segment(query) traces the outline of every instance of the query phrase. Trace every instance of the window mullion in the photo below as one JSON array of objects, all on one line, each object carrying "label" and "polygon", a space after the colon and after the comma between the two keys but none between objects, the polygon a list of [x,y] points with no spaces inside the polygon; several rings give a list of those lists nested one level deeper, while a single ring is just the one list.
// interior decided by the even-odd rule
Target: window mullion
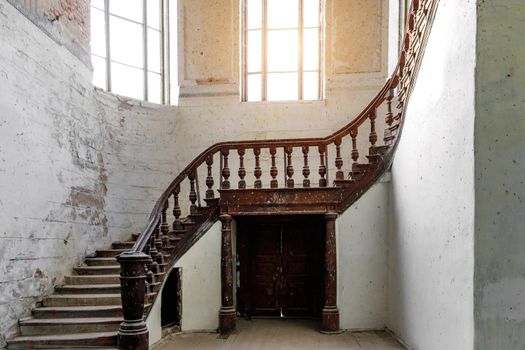
[{"label": "window mullion", "polygon": [[109,0],[105,0],[104,3],[105,30],[106,44],[106,90],[111,93],[111,63],[110,40],[110,25],[109,4]]},{"label": "window mullion", "polygon": [[161,100],[163,104],[170,104],[169,95],[169,78],[170,74],[169,59],[169,18],[167,15],[169,12],[168,3],[169,5],[169,0],[161,0],[160,16],[161,30],[161,92]]},{"label": "window mullion", "polygon": [[261,85],[262,83],[261,94],[262,94],[261,98],[262,102],[267,100],[267,35],[268,29],[267,6],[267,0],[263,0],[262,19],[262,60],[262,68]]},{"label": "window mullion", "polygon": [[299,11],[298,22],[299,20],[298,27],[298,99],[303,101],[303,0],[298,1],[299,6],[298,11]]},{"label": "window mullion", "polygon": [[144,100],[148,102],[148,60],[147,49],[148,45],[147,34],[147,5],[146,0],[142,0],[143,6],[143,60],[144,68],[143,72],[144,76]]}]

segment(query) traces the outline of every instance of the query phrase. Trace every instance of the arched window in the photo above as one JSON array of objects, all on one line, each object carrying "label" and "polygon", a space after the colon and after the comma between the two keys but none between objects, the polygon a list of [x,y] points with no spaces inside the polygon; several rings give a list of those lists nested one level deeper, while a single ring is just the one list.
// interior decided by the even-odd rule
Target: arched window
[{"label": "arched window", "polygon": [[91,55],[94,72],[93,81],[94,85],[108,91],[125,96],[157,103],[170,103],[170,83],[176,72],[171,73],[170,67],[177,55],[170,55],[170,50],[176,38],[171,23],[176,24],[174,14],[177,6],[169,6],[174,1],[168,0],[91,0]]},{"label": "arched window", "polygon": [[322,95],[322,35],[323,31],[322,20],[322,0],[242,0],[243,10],[242,26],[243,30],[243,101],[275,101],[298,100],[313,100],[320,99]]}]

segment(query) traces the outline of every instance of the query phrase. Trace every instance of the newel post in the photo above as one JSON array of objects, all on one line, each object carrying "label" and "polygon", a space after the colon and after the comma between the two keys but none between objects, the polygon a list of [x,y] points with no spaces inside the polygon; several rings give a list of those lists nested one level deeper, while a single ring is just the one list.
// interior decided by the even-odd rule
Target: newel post
[{"label": "newel post", "polygon": [[147,350],[149,346],[149,333],[143,318],[146,281],[146,263],[151,262],[151,257],[141,252],[130,252],[120,254],[117,259],[121,266],[120,280],[121,282],[121,293],[123,313],[124,320],[121,324],[118,333],[118,348],[122,350]]},{"label": "newel post", "polygon": [[233,301],[233,264],[232,241],[232,234],[231,227],[232,217],[227,214],[220,215],[220,220],[222,224],[222,235],[221,258],[221,298],[222,302],[219,314],[219,331],[222,336],[230,333],[236,329],[236,310]]},{"label": "newel post", "polygon": [[339,311],[337,305],[337,260],[335,222],[338,214],[334,212],[329,212],[325,214],[326,229],[325,252],[325,301],[322,313],[322,318],[321,333],[332,334],[340,333],[339,322]]}]

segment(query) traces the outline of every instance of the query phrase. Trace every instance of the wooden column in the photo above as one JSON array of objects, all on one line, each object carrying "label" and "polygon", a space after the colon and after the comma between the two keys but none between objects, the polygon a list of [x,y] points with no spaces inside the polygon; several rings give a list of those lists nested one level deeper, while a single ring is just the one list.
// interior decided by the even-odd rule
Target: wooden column
[{"label": "wooden column", "polygon": [[149,347],[149,333],[143,318],[146,283],[146,276],[145,265],[152,260],[148,255],[140,252],[125,252],[116,257],[121,266],[121,272],[120,276],[121,284],[121,293],[123,313],[124,320],[121,324],[118,333],[118,348],[124,350],[147,350]]},{"label": "wooden column", "polygon": [[220,220],[222,224],[222,236],[221,259],[221,295],[222,303],[219,315],[219,330],[221,335],[225,335],[230,333],[236,329],[236,310],[233,301],[233,261],[231,225],[232,217],[227,214],[220,215]]},{"label": "wooden column", "polygon": [[337,305],[337,259],[336,242],[335,221],[337,217],[337,213],[333,212],[329,212],[325,214],[326,228],[325,255],[325,301],[322,313],[322,318],[321,333],[332,334],[340,333],[339,322],[339,311]]}]

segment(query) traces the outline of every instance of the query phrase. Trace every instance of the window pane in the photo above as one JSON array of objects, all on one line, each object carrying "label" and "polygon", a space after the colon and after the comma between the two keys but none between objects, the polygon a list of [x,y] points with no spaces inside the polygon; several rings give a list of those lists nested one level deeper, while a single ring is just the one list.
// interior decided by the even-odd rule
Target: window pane
[{"label": "window pane", "polygon": [[320,26],[319,19],[319,15],[320,7],[319,0],[303,0],[303,27],[315,27]]},{"label": "window pane", "polygon": [[277,31],[268,31],[268,71],[272,72],[279,71],[298,71],[298,30],[279,30]]},{"label": "window pane", "polygon": [[247,100],[250,101],[261,101],[261,74],[254,74],[252,75],[248,75],[247,86]]},{"label": "window pane", "polygon": [[248,34],[247,41],[247,68],[248,72],[262,72],[262,62],[261,64],[262,58],[262,30],[254,30],[252,31],[248,31],[247,36]]},{"label": "window pane", "polygon": [[143,51],[143,35],[142,30],[143,26],[132,22],[111,16],[110,21],[110,31],[111,59],[123,63],[135,66],[140,68],[144,68]]},{"label": "window pane", "polygon": [[147,26],[160,30],[160,4],[159,0],[146,0],[147,6]]},{"label": "window pane", "polygon": [[303,100],[315,100],[319,99],[319,72],[304,72],[303,75]]},{"label": "window pane", "polygon": [[262,28],[262,0],[246,0],[246,9],[247,13],[246,17],[247,23],[247,29],[253,29]]},{"label": "window pane", "polygon": [[91,56],[93,68],[93,85],[103,89],[106,89],[106,59],[94,56]]},{"label": "window pane", "polygon": [[91,0],[91,6],[95,7],[101,10],[104,10],[105,6],[104,5],[104,0]]},{"label": "window pane", "polygon": [[170,72],[169,80],[170,88],[170,104],[177,104],[178,102],[179,89],[178,88],[178,63],[177,40],[177,35],[178,31],[177,24],[177,0],[167,0],[169,5],[169,19],[170,25],[169,30],[170,48],[171,52],[169,56]]},{"label": "window pane", "polygon": [[110,0],[110,13],[132,20],[143,23],[143,5],[142,0]]},{"label": "window pane", "polygon": [[106,57],[105,27],[105,20],[104,11],[99,10],[91,7],[91,15],[90,13],[91,21],[91,53],[99,56]]},{"label": "window pane", "polygon": [[155,103],[161,103],[161,78],[160,74],[149,72],[148,73],[148,101]]},{"label": "window pane", "polygon": [[303,64],[304,70],[319,70],[319,50],[320,46],[319,41],[319,29],[305,29],[303,33],[304,38],[303,41]]},{"label": "window pane", "polygon": [[267,0],[267,6],[268,28],[298,28],[298,17],[299,9],[298,0]]},{"label": "window pane", "polygon": [[144,99],[144,75],[143,70],[122,65],[118,63],[112,62],[111,65],[111,74],[112,92],[121,95],[133,98],[140,99]]},{"label": "window pane", "polygon": [[268,73],[267,90],[267,95],[268,101],[277,101],[298,100],[298,73]]},{"label": "window pane", "polygon": [[148,46],[147,50],[148,58],[148,70],[153,71],[160,74],[161,61],[160,50],[160,45],[161,45],[160,41],[161,39],[160,32],[152,29],[148,28],[147,32],[148,34]]}]

